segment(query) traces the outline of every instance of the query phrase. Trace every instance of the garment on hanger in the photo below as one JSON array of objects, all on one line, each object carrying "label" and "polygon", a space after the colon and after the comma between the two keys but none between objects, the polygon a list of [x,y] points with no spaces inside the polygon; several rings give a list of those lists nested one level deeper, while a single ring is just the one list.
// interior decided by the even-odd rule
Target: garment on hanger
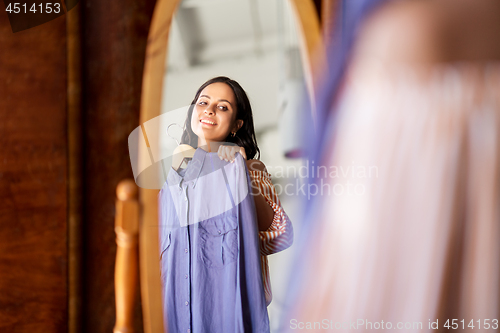
[{"label": "garment on hanger", "polygon": [[171,332],[232,332],[269,332],[269,324],[261,272],[257,223],[254,200],[249,189],[250,180],[243,157],[238,153],[233,163],[220,160],[217,153],[208,153],[198,147],[186,169],[178,171],[171,169],[166,181],[159,194],[159,229],[161,278],[162,284],[165,327]]}]

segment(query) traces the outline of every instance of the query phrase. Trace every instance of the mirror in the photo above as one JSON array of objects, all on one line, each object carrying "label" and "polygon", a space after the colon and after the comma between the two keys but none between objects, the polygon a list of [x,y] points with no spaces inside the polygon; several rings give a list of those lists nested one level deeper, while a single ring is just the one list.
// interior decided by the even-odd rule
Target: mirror
[{"label": "mirror", "polygon": [[[313,1],[297,0],[159,0],[156,5],[149,34],[143,80],[140,125],[128,140],[136,183],[140,186],[139,197],[141,206],[140,225],[140,274],[144,324],[146,333],[163,331],[158,238],[158,211],[157,196],[170,167],[169,157],[177,144],[169,135],[180,139],[180,130],[167,132],[167,127],[175,122],[183,126],[188,107],[200,85],[214,76],[227,76],[239,82],[248,95],[252,106],[256,134],[262,160],[270,173],[283,206],[293,225],[295,234],[300,232],[300,222],[297,218],[300,182],[299,170],[304,167],[301,160],[297,158],[300,144],[297,139],[304,113],[303,102],[314,99],[316,81],[312,63],[322,65],[315,53],[321,54],[321,37],[318,19]],[[273,294],[273,301],[268,307],[271,331],[276,330],[285,295],[289,260],[293,252],[293,245],[288,250],[268,256]]]}]

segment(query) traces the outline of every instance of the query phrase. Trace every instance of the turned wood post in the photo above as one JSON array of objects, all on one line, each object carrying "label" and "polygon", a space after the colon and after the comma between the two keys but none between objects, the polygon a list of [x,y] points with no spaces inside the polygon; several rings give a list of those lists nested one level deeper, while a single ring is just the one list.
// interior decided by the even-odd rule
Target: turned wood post
[{"label": "turned wood post", "polygon": [[117,249],[115,268],[115,288],[116,310],[116,321],[113,333],[133,333],[133,314],[134,304],[138,274],[138,240],[139,218],[139,204],[137,198],[138,188],[133,180],[123,180],[118,184],[117,189],[115,228]]}]

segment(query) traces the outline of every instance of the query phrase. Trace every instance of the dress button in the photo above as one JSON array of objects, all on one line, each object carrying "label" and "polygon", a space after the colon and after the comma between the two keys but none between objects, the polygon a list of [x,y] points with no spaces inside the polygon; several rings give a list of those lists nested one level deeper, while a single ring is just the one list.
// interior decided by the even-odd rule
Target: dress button
[{"label": "dress button", "polygon": [[222,231],[218,230],[218,233],[221,234],[221,232]]},{"label": "dress button", "polygon": [[187,333],[190,333],[192,331],[189,329],[187,329]]},{"label": "dress button", "polygon": [[186,253],[188,253],[188,249],[186,247],[185,252]]},{"label": "dress button", "polygon": [[186,306],[190,304],[189,303],[187,300],[185,303]]},{"label": "dress button", "polygon": [[188,200],[186,196],[184,200],[187,201]]},{"label": "dress button", "polygon": [[189,278],[188,277],[187,273],[185,276],[185,279]]}]

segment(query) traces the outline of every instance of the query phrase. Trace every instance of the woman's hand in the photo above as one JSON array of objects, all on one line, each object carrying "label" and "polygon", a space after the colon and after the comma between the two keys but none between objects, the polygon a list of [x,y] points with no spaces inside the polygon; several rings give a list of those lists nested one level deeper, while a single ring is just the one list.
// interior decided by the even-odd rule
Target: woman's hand
[{"label": "woman's hand", "polygon": [[242,155],[245,160],[247,159],[246,155],[245,150],[243,147],[230,145],[221,145],[218,150],[218,154],[219,158],[227,161],[232,163],[233,162],[235,158],[235,154],[238,152]]}]

